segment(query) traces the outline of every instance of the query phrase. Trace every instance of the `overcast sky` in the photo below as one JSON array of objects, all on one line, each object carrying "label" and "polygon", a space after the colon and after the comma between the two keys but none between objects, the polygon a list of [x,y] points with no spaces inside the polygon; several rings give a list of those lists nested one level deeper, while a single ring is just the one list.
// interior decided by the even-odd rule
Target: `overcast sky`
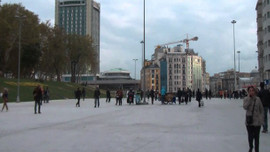
[{"label": "overcast sky", "polygon": [[[233,26],[231,22],[233,20],[238,21],[235,25],[236,51],[241,51],[240,56],[240,70],[243,72],[249,72],[257,66],[257,37],[256,32],[257,28],[256,21],[256,13],[255,9],[257,0],[160,0],[146,0],[146,59],[151,59],[151,56],[154,52],[155,46],[159,44],[185,39],[187,34],[191,37],[198,36],[199,40],[190,42],[190,47],[206,60],[206,68],[211,76],[215,73],[222,72],[227,70],[233,68],[233,55],[234,51],[233,46]],[[143,38],[143,0],[95,0],[101,4],[101,72],[115,68],[121,67],[131,72],[131,76],[134,77],[135,65],[134,59],[138,59],[136,77],[138,80],[140,70],[142,65],[142,46],[140,42]],[[41,21],[45,21],[50,20],[54,25],[55,0],[2,0],[1,4],[8,3],[20,3],[28,9],[38,15]],[[238,55],[236,52],[236,63],[238,71]]]}]

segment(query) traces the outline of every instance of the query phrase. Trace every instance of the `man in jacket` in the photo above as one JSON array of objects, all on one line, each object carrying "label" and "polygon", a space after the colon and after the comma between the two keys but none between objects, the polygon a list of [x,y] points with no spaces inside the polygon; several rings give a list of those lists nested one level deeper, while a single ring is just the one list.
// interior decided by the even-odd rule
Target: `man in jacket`
[{"label": "man in jacket", "polygon": [[177,93],[179,104],[181,104],[182,91],[181,91],[179,87]]},{"label": "man in jacket", "polygon": [[39,85],[34,89],[33,94],[35,102],[34,112],[36,115],[37,111],[37,105],[38,107],[38,113],[41,114],[40,108],[41,104],[42,94],[41,86]]},{"label": "man in jacket", "polygon": [[196,99],[198,102],[198,107],[201,107],[201,103],[202,95],[199,89],[198,88],[196,95]]},{"label": "man in jacket", "polygon": [[77,100],[78,100],[76,104],[76,107],[80,107],[80,99],[82,95],[82,93],[80,89],[81,88],[77,88],[77,90],[75,94]]},{"label": "man in jacket", "polygon": [[264,118],[263,131],[261,132],[266,133],[268,132],[268,118],[267,118],[269,106],[270,106],[269,101],[270,103],[270,94],[268,90],[264,89],[264,82],[261,82],[260,85],[261,90],[259,91],[258,96],[259,96],[264,108]]}]

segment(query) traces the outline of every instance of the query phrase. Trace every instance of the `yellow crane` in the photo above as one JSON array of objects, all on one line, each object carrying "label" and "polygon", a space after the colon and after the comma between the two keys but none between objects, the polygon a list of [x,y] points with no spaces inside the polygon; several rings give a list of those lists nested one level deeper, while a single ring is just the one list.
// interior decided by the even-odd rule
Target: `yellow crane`
[{"label": "yellow crane", "polygon": [[171,42],[163,44],[160,44],[155,47],[157,48],[161,48],[162,46],[166,46],[179,43],[186,43],[186,49],[189,49],[189,41],[197,41],[198,39],[198,37],[196,36],[192,38],[189,39],[187,34],[187,38],[179,41]]}]

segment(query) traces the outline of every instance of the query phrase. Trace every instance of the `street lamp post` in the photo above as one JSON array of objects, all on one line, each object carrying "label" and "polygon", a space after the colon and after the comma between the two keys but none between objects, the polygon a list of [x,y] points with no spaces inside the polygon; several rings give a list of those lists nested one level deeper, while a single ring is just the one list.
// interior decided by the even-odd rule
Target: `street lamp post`
[{"label": "street lamp post", "polygon": [[233,25],[233,38],[234,52],[234,90],[236,90],[236,64],[235,61],[236,63],[235,58],[235,27],[234,26],[236,22],[237,21],[233,20],[231,22]]},{"label": "street lamp post", "polygon": [[145,60],[145,42],[146,44],[145,39],[145,0],[144,1],[144,3],[143,7],[144,5],[143,14],[143,21],[144,19],[143,24],[144,24],[143,27],[143,43],[144,41],[143,45],[144,49],[143,47],[143,56],[144,54],[143,61],[143,69],[144,79],[143,82],[144,80],[143,85],[144,85],[143,88],[144,93],[142,94],[144,95],[143,98],[144,98],[143,101],[145,103],[146,103],[145,96],[146,91],[145,76],[145,62],[144,64]]},{"label": "street lamp post", "polygon": [[136,81],[136,61],[139,59],[133,59],[135,62],[135,69],[134,78]]},{"label": "street lamp post", "polygon": [[237,51],[238,55],[238,71],[240,74],[240,51]]},{"label": "street lamp post", "polygon": [[24,14],[23,16],[18,13],[18,9],[17,12],[18,14],[14,17],[19,19],[19,35],[18,50],[18,74],[17,78],[18,76],[17,81],[17,95],[16,102],[20,102],[20,64],[21,60],[20,62],[21,52],[21,33],[22,23],[22,19],[26,17]]}]

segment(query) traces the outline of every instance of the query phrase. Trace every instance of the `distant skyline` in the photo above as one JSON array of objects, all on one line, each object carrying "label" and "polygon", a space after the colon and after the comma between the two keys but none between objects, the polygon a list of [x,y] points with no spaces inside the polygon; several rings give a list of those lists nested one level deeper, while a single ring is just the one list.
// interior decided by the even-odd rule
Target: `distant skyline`
[{"label": "distant skyline", "polygon": [[[190,41],[190,47],[206,60],[206,70],[211,76],[215,73],[222,72],[233,68],[233,29],[232,20],[236,20],[235,28],[236,62],[236,70],[238,70],[238,56],[237,51],[241,51],[240,56],[241,65],[240,72],[250,72],[258,65],[257,56],[257,34],[256,13],[255,9],[257,0],[220,0],[216,1],[210,0],[172,0],[168,1],[160,0],[146,0],[146,59],[150,59],[154,51],[156,45],[185,39],[188,33],[189,37],[199,36],[199,41]],[[113,68],[122,68],[129,71],[134,79],[135,63],[133,59],[138,59],[137,63],[136,78],[138,79],[140,70],[142,66],[142,46],[140,42],[143,40],[143,0],[134,0],[130,1],[122,0],[96,0],[101,6],[101,59],[101,72],[109,70]],[[21,3],[27,9],[37,14],[42,22],[49,20],[54,26],[55,0],[2,0],[1,4],[10,3]]]}]

